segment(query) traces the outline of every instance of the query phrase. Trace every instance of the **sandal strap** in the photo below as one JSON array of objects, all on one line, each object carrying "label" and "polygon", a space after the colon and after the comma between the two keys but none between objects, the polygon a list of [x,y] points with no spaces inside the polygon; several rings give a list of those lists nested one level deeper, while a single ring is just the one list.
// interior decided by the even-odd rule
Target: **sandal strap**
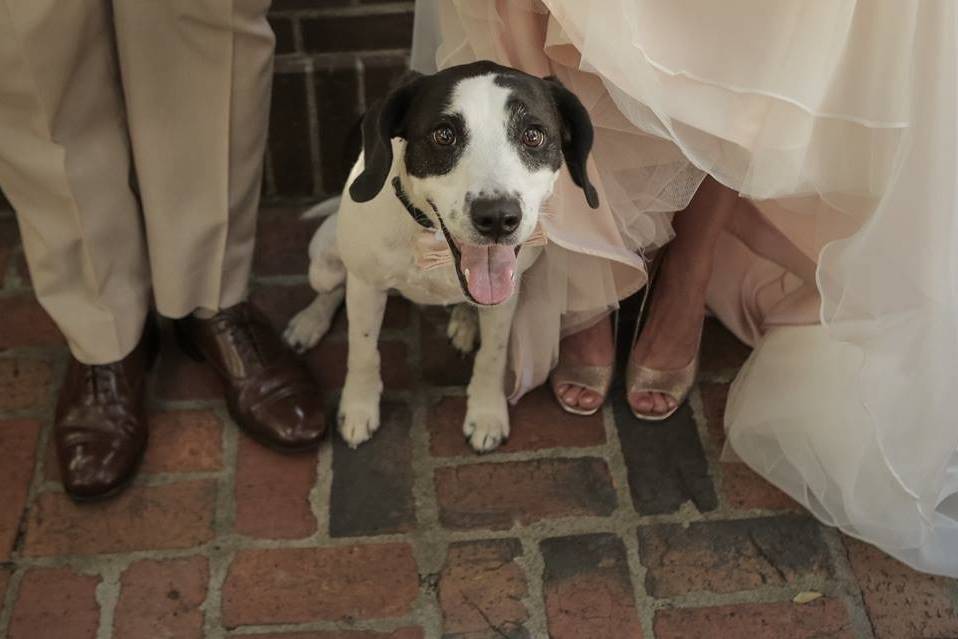
[{"label": "sandal strap", "polygon": [[578,386],[601,395],[605,398],[611,385],[614,372],[614,365],[602,366],[579,366],[565,365],[560,361],[559,365],[553,370],[551,377],[553,386],[566,384]]}]

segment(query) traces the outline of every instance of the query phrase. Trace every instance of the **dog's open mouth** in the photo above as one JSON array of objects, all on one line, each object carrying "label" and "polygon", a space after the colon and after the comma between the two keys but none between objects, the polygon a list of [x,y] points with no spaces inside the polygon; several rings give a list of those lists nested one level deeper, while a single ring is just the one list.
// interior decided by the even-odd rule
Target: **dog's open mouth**
[{"label": "dog's open mouth", "polygon": [[481,305],[495,305],[503,303],[511,297],[515,289],[516,279],[517,260],[521,245],[511,245],[495,244],[483,245],[457,244],[446,227],[441,217],[437,215],[442,231],[452,253],[457,273],[463,292],[471,301]]}]

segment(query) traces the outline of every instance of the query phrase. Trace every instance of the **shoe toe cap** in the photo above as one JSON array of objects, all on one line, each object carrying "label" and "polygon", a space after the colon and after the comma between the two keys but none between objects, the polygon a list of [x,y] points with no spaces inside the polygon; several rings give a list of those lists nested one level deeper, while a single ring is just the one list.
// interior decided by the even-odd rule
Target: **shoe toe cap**
[{"label": "shoe toe cap", "polygon": [[60,469],[65,490],[72,497],[79,499],[90,499],[104,496],[115,491],[130,479],[136,468],[140,455],[140,451],[119,445],[115,442],[77,444],[61,449]]},{"label": "shoe toe cap", "polygon": [[298,394],[264,404],[255,411],[254,417],[257,433],[279,448],[294,450],[303,450],[317,447],[326,433],[326,423],[323,405],[318,395]]}]

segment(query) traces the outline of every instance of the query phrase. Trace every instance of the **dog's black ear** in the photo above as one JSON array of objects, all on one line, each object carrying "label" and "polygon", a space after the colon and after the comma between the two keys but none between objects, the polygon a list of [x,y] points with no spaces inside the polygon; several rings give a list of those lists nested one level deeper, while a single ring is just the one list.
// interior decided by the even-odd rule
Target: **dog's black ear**
[{"label": "dog's black ear", "polygon": [[403,77],[398,85],[384,99],[369,108],[363,118],[362,125],[362,134],[364,157],[364,170],[353,182],[349,189],[350,195],[355,202],[366,202],[374,198],[381,190],[388,176],[393,160],[391,141],[392,137],[404,137],[404,122],[409,105],[418,88],[422,75],[414,72],[409,72]]},{"label": "dog's black ear", "polygon": [[589,114],[576,95],[564,87],[555,75],[544,78],[548,85],[562,121],[562,149],[566,165],[575,184],[583,190],[587,202],[592,209],[598,208],[599,200],[597,192],[589,179],[587,171],[587,160],[593,144],[594,132]]}]

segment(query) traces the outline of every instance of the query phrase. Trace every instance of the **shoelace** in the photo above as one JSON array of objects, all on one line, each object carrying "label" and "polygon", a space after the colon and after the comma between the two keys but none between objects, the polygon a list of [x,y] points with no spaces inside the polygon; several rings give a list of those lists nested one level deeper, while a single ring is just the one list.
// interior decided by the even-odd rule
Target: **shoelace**
[{"label": "shoelace", "polygon": [[118,378],[121,376],[121,363],[113,363],[102,365],[83,365],[82,370],[83,384],[91,396],[96,398],[97,402],[104,403],[111,397],[115,399],[114,393],[110,392],[110,389],[116,387]]},{"label": "shoelace", "polygon": [[220,321],[219,329],[227,333],[239,352],[246,356],[252,356],[262,367],[268,359],[263,339],[264,332],[269,329],[263,326],[261,319],[244,307],[240,310],[224,315]]}]

